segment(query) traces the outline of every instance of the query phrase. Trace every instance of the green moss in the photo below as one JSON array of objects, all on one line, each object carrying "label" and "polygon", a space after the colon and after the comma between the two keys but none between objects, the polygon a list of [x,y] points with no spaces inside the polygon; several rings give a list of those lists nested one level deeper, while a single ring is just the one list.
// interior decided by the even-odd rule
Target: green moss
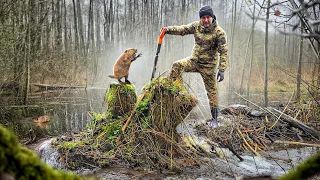
[{"label": "green moss", "polygon": [[100,123],[98,122],[105,121],[107,119],[109,118],[107,117],[113,116],[109,113],[110,114],[104,113],[100,113],[102,114],[96,113],[94,112],[92,115],[92,120],[90,124],[88,125],[88,129],[91,130],[95,129],[97,125],[98,124]]},{"label": "green moss", "polygon": [[109,89],[107,91],[105,101],[107,105],[107,114],[109,114],[114,118],[118,118],[118,116],[122,116],[123,117],[128,115],[131,111],[137,100],[137,96],[136,93],[135,88],[133,85],[129,84],[123,85],[115,84],[111,84]]},{"label": "green moss", "polygon": [[77,180],[82,178],[70,172],[65,172],[58,170],[54,169],[43,162],[35,153],[28,149],[19,145],[16,136],[11,132],[4,128],[5,127],[0,126],[0,173],[4,172],[12,175],[17,179],[34,179],[38,180],[45,179],[51,180],[50,179],[56,180],[54,179],[73,179]]},{"label": "green moss", "polygon": [[84,142],[80,141],[76,141],[78,142],[63,142],[59,143],[58,147],[61,148],[66,149],[64,150],[72,151],[75,147],[79,147],[84,146]]},{"label": "green moss", "polygon": [[300,164],[293,170],[291,171],[287,174],[279,178],[279,180],[294,180],[307,179],[320,172],[320,153],[316,154],[316,155],[309,158]]},{"label": "green moss", "polygon": [[147,98],[143,99],[137,106],[137,108],[136,112],[138,115],[142,113],[144,113],[144,114],[148,112],[149,107],[149,103],[151,99]]},{"label": "green moss", "polygon": [[120,133],[120,132],[122,125],[120,121],[121,120],[116,120],[112,122],[110,122],[106,124],[102,127],[102,133],[99,134],[96,139],[98,140],[96,141],[102,141],[106,139],[113,143],[116,139]]},{"label": "green moss", "polygon": [[152,80],[149,84],[145,85],[143,89],[148,90],[151,92],[153,90],[157,87],[161,87],[160,86],[164,89],[163,90],[173,93],[183,92],[187,92],[187,91],[183,85],[183,84],[177,81],[173,81],[167,78],[158,78],[156,79],[152,79]]}]

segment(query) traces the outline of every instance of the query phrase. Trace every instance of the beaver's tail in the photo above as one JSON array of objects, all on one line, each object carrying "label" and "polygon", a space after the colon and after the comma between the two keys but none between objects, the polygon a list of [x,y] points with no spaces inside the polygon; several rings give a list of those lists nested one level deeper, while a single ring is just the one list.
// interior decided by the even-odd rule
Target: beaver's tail
[{"label": "beaver's tail", "polygon": [[115,78],[114,75],[108,75],[109,78]]}]

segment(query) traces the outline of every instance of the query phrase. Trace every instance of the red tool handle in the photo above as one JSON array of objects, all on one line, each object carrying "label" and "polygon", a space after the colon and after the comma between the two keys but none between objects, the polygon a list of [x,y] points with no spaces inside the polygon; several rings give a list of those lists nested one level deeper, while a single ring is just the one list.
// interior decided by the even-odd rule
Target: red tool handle
[{"label": "red tool handle", "polygon": [[158,40],[158,44],[162,44],[162,40],[164,36],[167,29],[166,28],[162,28],[162,30],[159,36]]}]

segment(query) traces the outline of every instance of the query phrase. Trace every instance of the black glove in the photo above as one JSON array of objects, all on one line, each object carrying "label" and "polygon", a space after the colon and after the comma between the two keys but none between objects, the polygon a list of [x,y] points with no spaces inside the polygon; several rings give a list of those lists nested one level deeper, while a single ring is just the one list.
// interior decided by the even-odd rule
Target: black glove
[{"label": "black glove", "polygon": [[218,72],[217,78],[218,82],[220,82],[224,80],[224,72],[220,70]]},{"label": "black glove", "polygon": [[165,34],[168,32],[168,28],[166,27],[162,27],[160,31],[160,34],[164,28],[166,29]]}]

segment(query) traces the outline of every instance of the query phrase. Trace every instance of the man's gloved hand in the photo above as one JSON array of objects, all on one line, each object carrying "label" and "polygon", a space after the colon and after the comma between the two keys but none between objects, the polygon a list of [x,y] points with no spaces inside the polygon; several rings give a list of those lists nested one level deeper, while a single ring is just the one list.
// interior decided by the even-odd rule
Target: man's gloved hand
[{"label": "man's gloved hand", "polygon": [[218,72],[217,78],[218,82],[220,82],[224,80],[224,72],[220,70]]},{"label": "man's gloved hand", "polygon": [[160,31],[160,34],[164,28],[166,29],[165,34],[168,32],[168,28],[166,27],[162,27]]}]

